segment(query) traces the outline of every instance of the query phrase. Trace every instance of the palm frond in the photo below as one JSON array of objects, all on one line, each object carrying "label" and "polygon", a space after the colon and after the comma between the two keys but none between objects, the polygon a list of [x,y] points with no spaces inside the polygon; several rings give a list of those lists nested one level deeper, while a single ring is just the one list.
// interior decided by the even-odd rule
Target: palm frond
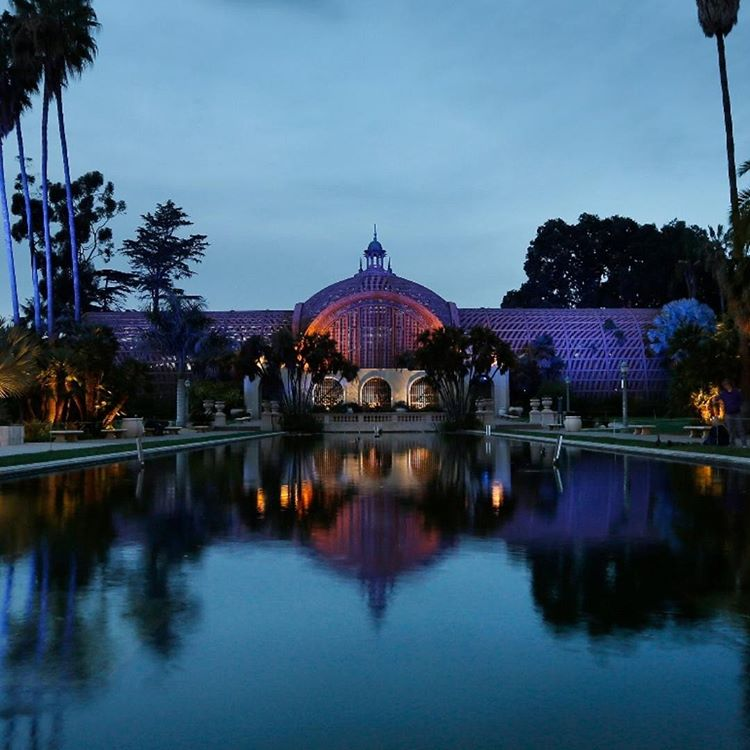
[{"label": "palm frond", "polygon": [[39,368],[40,346],[36,335],[22,329],[10,329],[0,347],[0,398],[18,397],[27,391],[34,383]]}]

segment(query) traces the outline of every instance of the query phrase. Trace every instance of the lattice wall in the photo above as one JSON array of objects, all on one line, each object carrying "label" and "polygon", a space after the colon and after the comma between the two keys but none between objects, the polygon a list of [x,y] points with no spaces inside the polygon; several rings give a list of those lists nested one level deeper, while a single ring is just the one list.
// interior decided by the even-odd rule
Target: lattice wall
[{"label": "lattice wall", "polygon": [[461,324],[465,327],[484,325],[490,327],[517,352],[527,343],[544,334],[549,334],[553,339],[557,353],[567,364],[565,374],[571,378],[571,391],[579,395],[602,397],[616,393],[620,387],[620,363],[625,360],[629,366],[628,382],[630,391],[647,396],[659,395],[665,391],[668,375],[657,359],[648,357],[644,341],[644,332],[658,311],[649,309],[498,309],[460,309]]},{"label": "lattice wall", "polygon": [[[467,308],[459,311],[462,326],[487,325],[519,352],[526,343],[543,334],[549,334],[553,339],[558,353],[567,363],[566,373],[572,379],[571,390],[578,395],[600,397],[614,394],[619,390],[621,361],[627,361],[629,368],[629,387],[632,392],[652,396],[664,393],[668,377],[658,360],[647,356],[643,338],[646,329],[658,311],[647,309],[584,309],[576,310]],[[373,299],[356,303],[344,309],[334,320],[331,330],[343,351],[362,367],[393,367],[398,353],[413,346],[415,337],[425,325],[414,311],[385,301]],[[208,312],[217,328],[238,344],[253,335],[270,336],[276,329],[291,325],[293,311]],[[143,346],[142,338],[147,326],[144,313],[124,312],[120,313],[92,313],[87,316],[87,321],[110,326],[115,332],[125,353],[156,363],[156,358]]]},{"label": "lattice wall", "polygon": [[[245,340],[255,335],[269,337],[275,331],[285,326],[291,326],[292,311],[220,311],[207,313],[214,323],[215,329],[228,337],[238,346]],[[160,358],[150,351],[144,340],[144,335],[148,328],[147,318],[143,312],[127,311],[128,312],[90,313],[86,315],[86,321],[95,325],[106,325],[112,329],[120,342],[121,353],[154,364],[163,364]]]}]

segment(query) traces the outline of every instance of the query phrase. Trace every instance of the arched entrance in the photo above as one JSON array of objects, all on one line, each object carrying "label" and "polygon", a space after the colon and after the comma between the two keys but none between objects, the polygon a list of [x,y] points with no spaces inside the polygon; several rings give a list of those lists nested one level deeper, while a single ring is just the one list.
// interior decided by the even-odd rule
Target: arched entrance
[{"label": "arched entrance", "polygon": [[409,392],[409,407],[420,409],[434,409],[438,407],[439,401],[437,392],[433,386],[426,377],[419,377],[410,385]]},{"label": "arched entrance", "polygon": [[390,408],[392,401],[391,389],[389,384],[384,379],[377,377],[373,377],[366,381],[362,388],[360,401],[362,406],[370,408]]},{"label": "arched entrance", "polygon": [[337,379],[328,377],[321,383],[316,385],[313,392],[313,402],[315,406],[323,407],[329,409],[343,403],[344,399],[344,390],[342,385]]}]

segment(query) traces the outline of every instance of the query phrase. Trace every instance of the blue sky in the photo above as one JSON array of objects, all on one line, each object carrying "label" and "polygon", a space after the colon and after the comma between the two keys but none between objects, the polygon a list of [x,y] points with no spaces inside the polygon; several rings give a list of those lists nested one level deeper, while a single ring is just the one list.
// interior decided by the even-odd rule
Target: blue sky
[{"label": "blue sky", "polygon": [[[212,309],[289,308],[328,283],[354,273],[375,221],[397,273],[425,284],[460,306],[498,306],[504,292],[522,282],[525,251],[538,226],[551,217],[574,221],[580,213],[618,214],[661,224],[676,217],[705,226],[726,223],[727,190],[723,126],[715,42],[703,37],[691,0],[575,0],[462,0],[99,0],[95,4],[102,25],[96,66],[71,85],[66,104],[73,173],[101,169],[129,208],[115,228],[118,242],[132,235],[141,215],[169,197],[182,206],[212,243],[198,274],[185,288],[206,297]],[[750,157],[750,18],[742,15],[727,43],[739,162]],[[39,107],[24,122],[34,156],[39,127]],[[61,167],[53,160],[51,177],[61,179]],[[18,254],[19,273],[25,277],[25,256]]]}]

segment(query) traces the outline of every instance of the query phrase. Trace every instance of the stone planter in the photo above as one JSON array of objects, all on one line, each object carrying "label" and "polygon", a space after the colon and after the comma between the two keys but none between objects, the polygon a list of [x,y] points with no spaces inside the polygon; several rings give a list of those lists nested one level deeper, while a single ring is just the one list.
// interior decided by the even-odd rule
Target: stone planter
[{"label": "stone planter", "polygon": [[574,415],[567,415],[564,420],[564,426],[566,431],[571,432],[576,432],[582,430],[582,421],[580,416]]},{"label": "stone planter", "polygon": [[551,410],[553,403],[553,398],[548,396],[543,398],[542,396],[541,403],[543,410]]},{"label": "stone planter", "polygon": [[540,399],[536,398],[531,398],[529,404],[530,402],[529,423],[532,424],[541,424],[542,418],[539,409],[541,403]]},{"label": "stone planter", "polygon": [[121,426],[124,431],[122,435],[126,438],[134,438],[143,436],[145,432],[143,422],[143,418],[137,417],[124,417],[121,421]]},{"label": "stone planter", "polygon": [[5,446],[20,445],[24,443],[25,435],[24,425],[13,425],[9,426],[0,426],[0,446]]}]

